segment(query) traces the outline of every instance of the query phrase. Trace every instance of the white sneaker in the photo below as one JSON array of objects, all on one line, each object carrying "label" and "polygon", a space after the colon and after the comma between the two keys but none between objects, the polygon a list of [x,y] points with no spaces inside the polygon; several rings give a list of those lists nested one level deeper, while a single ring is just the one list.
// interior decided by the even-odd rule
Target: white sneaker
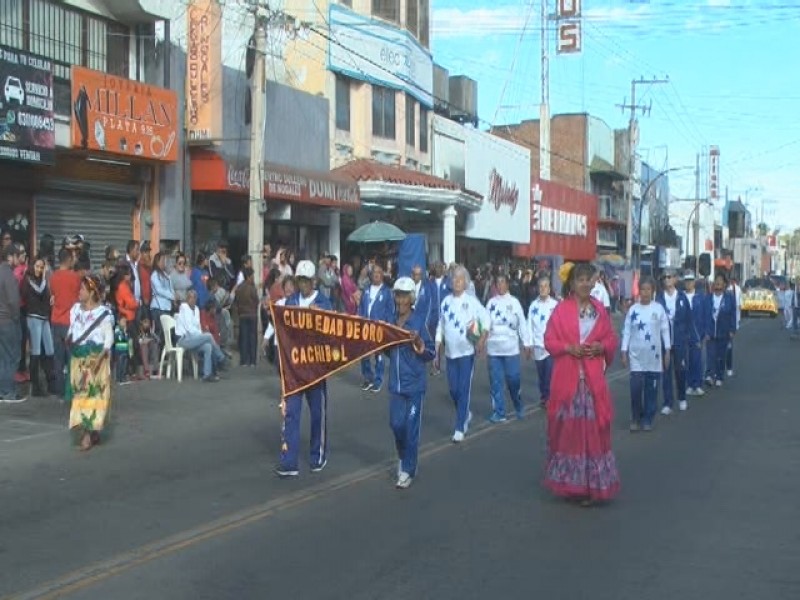
[{"label": "white sneaker", "polygon": [[673,412],[671,408],[667,406],[664,406],[661,411],[661,414],[665,416],[668,416],[672,414]]},{"label": "white sneaker", "polygon": [[687,388],[686,393],[687,396],[693,396],[697,395],[695,388]]},{"label": "white sneaker", "polygon": [[723,383],[721,380],[716,380],[715,384],[717,388],[722,387]]},{"label": "white sneaker", "polygon": [[471,411],[467,413],[467,415],[464,426],[464,432],[462,433],[466,434],[468,432],[470,423],[473,417]]},{"label": "white sneaker", "polygon": [[727,376],[729,377],[733,377],[734,375],[734,371],[732,370],[728,370],[727,372]]},{"label": "white sneaker", "polygon": [[701,388],[696,388],[695,391],[695,395],[698,396],[703,396],[705,395],[705,391]]},{"label": "white sneaker", "polygon": [[679,402],[679,410],[682,411],[686,411],[688,408],[688,402],[684,400]]},{"label": "white sneaker", "polygon": [[452,437],[452,442],[455,443],[459,443],[463,441],[465,436],[463,432],[459,431],[455,431]]},{"label": "white sneaker", "polygon": [[404,472],[400,472],[398,479],[396,483],[396,489],[407,489],[411,484],[413,479],[408,473]]}]

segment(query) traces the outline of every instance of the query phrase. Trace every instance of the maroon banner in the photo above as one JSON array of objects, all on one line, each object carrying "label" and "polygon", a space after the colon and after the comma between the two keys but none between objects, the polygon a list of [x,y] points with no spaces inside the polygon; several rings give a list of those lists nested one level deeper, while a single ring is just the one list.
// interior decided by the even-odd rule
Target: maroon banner
[{"label": "maroon banner", "polygon": [[365,357],[390,347],[412,341],[413,333],[392,325],[355,316],[312,308],[290,307],[271,304],[271,309],[279,356],[282,392],[283,397],[299,393]]}]

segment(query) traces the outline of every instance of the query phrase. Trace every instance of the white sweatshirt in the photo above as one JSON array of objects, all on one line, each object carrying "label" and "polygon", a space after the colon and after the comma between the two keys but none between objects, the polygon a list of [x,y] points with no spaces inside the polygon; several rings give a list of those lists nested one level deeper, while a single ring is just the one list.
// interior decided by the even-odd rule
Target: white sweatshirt
[{"label": "white sweatshirt", "polygon": [[559,302],[551,296],[542,301],[541,297],[537,297],[530,305],[528,313],[528,325],[534,349],[534,357],[536,361],[546,359],[549,355],[544,346],[544,337],[547,325],[552,314]]},{"label": "white sweatshirt", "polygon": [[474,347],[467,337],[467,326],[472,321],[479,321],[485,330],[489,329],[489,322],[487,313],[476,297],[465,292],[459,296],[449,295],[442,301],[439,320],[436,333],[436,342],[437,346],[443,341],[445,345],[445,354],[447,358],[458,358],[472,355],[476,352]]},{"label": "white sweatshirt", "polygon": [[522,307],[517,298],[507,292],[505,295],[497,295],[489,301],[486,307],[490,324],[490,330],[487,340],[487,353],[491,356],[511,356],[518,355],[520,351],[520,341],[526,348],[532,345],[530,333]]},{"label": "white sweatshirt", "polygon": [[671,348],[669,319],[663,307],[658,302],[652,301],[646,305],[637,303],[630,308],[625,318],[621,350],[628,353],[629,358],[630,372],[662,372],[663,361],[662,347]]}]

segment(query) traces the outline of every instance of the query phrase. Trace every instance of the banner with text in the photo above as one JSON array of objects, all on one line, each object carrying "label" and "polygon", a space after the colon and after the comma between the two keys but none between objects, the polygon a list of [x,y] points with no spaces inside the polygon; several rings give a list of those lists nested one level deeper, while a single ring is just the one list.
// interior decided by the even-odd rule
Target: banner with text
[{"label": "banner with text", "polygon": [[284,397],[301,392],[365,357],[396,345],[411,342],[414,336],[411,332],[387,323],[374,321],[354,316],[311,308],[289,307],[272,304],[271,309],[279,353],[282,393]]}]

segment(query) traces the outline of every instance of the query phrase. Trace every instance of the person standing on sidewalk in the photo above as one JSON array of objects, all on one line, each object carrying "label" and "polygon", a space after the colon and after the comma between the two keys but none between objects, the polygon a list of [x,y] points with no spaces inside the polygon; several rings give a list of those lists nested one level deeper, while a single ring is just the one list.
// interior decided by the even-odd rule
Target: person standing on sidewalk
[{"label": "person standing on sidewalk", "polygon": [[462,266],[456,266],[453,271],[452,282],[452,294],[445,297],[441,305],[440,316],[435,338],[437,346],[437,361],[444,353],[447,359],[446,367],[449,391],[456,410],[455,426],[452,440],[455,444],[462,442],[468,430],[472,415],[470,409],[475,356],[482,354],[485,348],[489,325],[488,315],[477,297],[467,292],[469,277],[468,271]]},{"label": "person standing on sidewalk", "polygon": [[[40,257],[34,261],[23,279],[22,292],[27,308],[28,329],[30,340],[30,364],[31,392],[33,396],[45,396],[48,392],[52,393],[54,348],[50,320],[53,300],[45,273],[46,264],[44,259]],[[41,355],[44,348],[44,356]]]},{"label": "person standing on sidewalk", "polygon": [[623,366],[630,369],[631,416],[630,432],[651,431],[656,413],[659,382],[662,377],[666,385],[670,361],[669,349],[672,345],[670,335],[670,324],[668,316],[661,303],[652,301],[655,289],[655,281],[649,277],[644,277],[639,284],[640,300],[629,309],[624,322],[623,336],[621,348]]},{"label": "person standing on sidewalk", "polygon": [[390,425],[394,435],[399,461],[396,488],[405,489],[409,487],[416,476],[422,412],[427,386],[426,362],[432,361],[435,355],[435,345],[428,328],[426,312],[412,310],[415,300],[415,281],[406,277],[401,277],[395,283],[393,288],[395,305],[397,311],[395,325],[415,333],[413,343],[396,346],[390,349],[390,372],[389,381],[390,403]]},{"label": "person standing on sidewalk", "polygon": [[704,396],[703,384],[702,353],[704,334],[706,327],[704,320],[704,296],[701,285],[697,291],[694,273],[689,273],[684,277],[685,293],[692,309],[692,330],[688,358],[687,395],[696,396]]},{"label": "person standing on sidewalk", "polygon": [[506,421],[505,398],[504,386],[508,388],[517,418],[522,419],[524,415],[521,394],[521,375],[520,342],[524,348],[525,355],[530,358],[532,345],[529,328],[526,321],[525,314],[518,299],[510,293],[508,275],[500,274],[496,279],[498,294],[490,300],[486,308],[489,322],[489,332],[486,344],[487,348],[492,412],[489,417],[489,422],[498,423]]},{"label": "person standing on sidewalk", "polygon": [[[173,314],[173,306],[177,298],[170,278],[166,272],[166,256],[161,253],[157,253],[154,258],[151,272],[147,278],[149,283],[148,291],[151,295],[149,316],[155,332],[158,337],[161,347],[165,346],[164,334],[161,324],[161,316]],[[139,326],[142,320],[148,315],[138,314]],[[138,337],[134,346],[138,346]]]},{"label": "person standing on sidewalk", "polygon": [[20,313],[20,305],[21,301],[19,284],[13,273],[12,263],[16,258],[18,250],[12,244],[1,248],[0,253],[0,402],[14,403],[25,401],[26,397],[17,393],[14,375],[20,360],[20,340],[21,336]]},{"label": "person standing on sidewalk", "polygon": [[667,416],[672,414],[676,386],[680,411],[688,410],[688,403],[686,399],[686,377],[689,358],[689,347],[697,342],[692,334],[694,330],[691,305],[685,293],[676,288],[676,275],[674,271],[668,271],[662,277],[663,288],[657,297],[657,301],[664,309],[669,320],[671,351],[669,346],[665,346],[662,350],[664,355],[670,354],[670,361],[664,360],[663,385],[663,406],[661,414]]},{"label": "person standing on sidewalk", "polygon": [[65,373],[69,358],[67,339],[70,323],[70,312],[73,306],[78,302],[81,283],[81,277],[74,269],[74,256],[71,250],[63,247],[59,252],[59,266],[50,279],[50,288],[53,299],[53,306],[51,316],[51,322],[54,350],[54,384],[52,392],[62,398],[65,394]]},{"label": "person standing on sidewalk", "polygon": [[[391,291],[384,281],[384,271],[381,265],[376,263],[373,267],[371,275],[371,285],[364,293],[361,299],[358,315],[374,321],[393,322],[395,309]],[[361,370],[363,378],[362,391],[380,392],[383,381],[385,366],[385,361],[382,353],[374,356],[375,365],[374,372],[372,365],[373,357],[367,356],[361,360]]]},{"label": "person standing on sidewalk", "polygon": [[242,272],[244,279],[237,289],[234,301],[239,317],[239,340],[240,366],[251,367],[256,367],[258,348],[258,316],[259,302],[258,293],[254,283],[254,272],[252,268],[246,266]]},{"label": "person standing on sidewalk", "polygon": [[708,352],[707,369],[707,382],[718,387],[722,387],[725,374],[725,360],[728,346],[733,339],[737,330],[736,303],[734,296],[726,290],[728,284],[726,274],[718,273],[715,278],[713,292],[706,297],[705,306],[706,339]]},{"label": "person standing on sidewalk", "polygon": [[553,366],[553,359],[544,347],[544,338],[547,325],[553,312],[559,303],[551,294],[551,285],[549,276],[545,275],[538,278],[538,297],[531,302],[528,313],[528,325],[533,346],[534,359],[536,364],[541,407],[545,408],[549,397]]},{"label": "person standing on sidewalk", "polygon": [[[282,478],[298,477],[301,412],[304,395],[309,406],[311,431],[310,440],[310,457],[311,473],[321,472],[326,465],[328,456],[327,415],[327,382],[324,380],[302,392],[285,397],[281,402],[282,420],[280,461],[275,473]],[[297,306],[331,311],[332,307],[328,298],[313,288],[317,269],[312,261],[302,260],[297,265],[295,280],[298,291],[286,298],[285,306]]]}]

